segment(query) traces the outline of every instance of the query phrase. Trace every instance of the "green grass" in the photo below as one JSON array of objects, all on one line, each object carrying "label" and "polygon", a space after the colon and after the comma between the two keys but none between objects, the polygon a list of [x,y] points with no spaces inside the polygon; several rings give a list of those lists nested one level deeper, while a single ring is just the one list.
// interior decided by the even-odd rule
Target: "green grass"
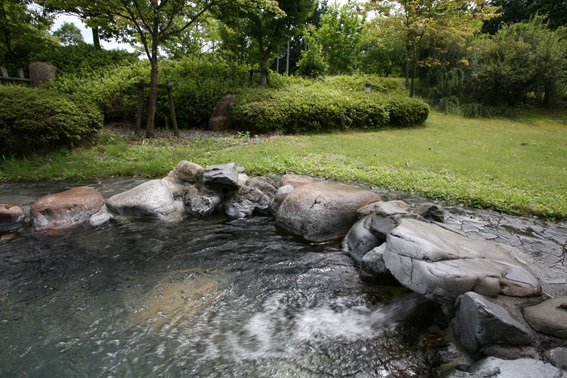
[{"label": "green grass", "polygon": [[432,112],[425,126],[419,128],[389,129],[373,132],[351,132],[316,135],[292,136],[276,136],[265,139],[249,139],[245,134],[225,135],[221,138],[199,137],[178,142],[172,139],[160,139],[127,144],[112,136],[104,138],[107,142],[94,148],[23,160],[7,159],[0,162],[0,180],[77,179],[117,175],[158,177],[163,176],[180,160],[189,160],[205,166],[212,164],[236,161],[254,175],[274,175],[292,172],[348,182],[358,182],[374,186],[414,192],[434,199],[517,214],[526,214],[558,219],[567,219],[567,126],[565,113],[534,114],[527,113],[514,120],[498,119],[469,119]]}]

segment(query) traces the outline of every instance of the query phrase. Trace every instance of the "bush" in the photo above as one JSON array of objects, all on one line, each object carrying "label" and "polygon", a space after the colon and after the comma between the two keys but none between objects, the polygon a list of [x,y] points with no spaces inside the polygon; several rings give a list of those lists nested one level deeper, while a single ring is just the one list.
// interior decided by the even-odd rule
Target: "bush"
[{"label": "bush", "polygon": [[232,112],[233,126],[238,129],[256,132],[271,132],[276,131],[284,133],[319,132],[354,128],[363,129],[377,129],[389,126],[409,126],[421,124],[427,119],[429,108],[423,101],[402,96],[396,92],[391,95],[376,93],[366,94],[363,90],[355,91],[334,88],[325,82],[304,82],[276,90],[267,88],[249,90],[239,94],[238,101]]},{"label": "bush", "polygon": [[0,144],[0,149],[3,155],[29,155],[36,152],[48,152],[64,147],[69,147],[86,144],[93,142],[102,125],[102,115],[96,107],[82,98],[68,96],[41,89],[34,89],[22,87],[0,87]]}]

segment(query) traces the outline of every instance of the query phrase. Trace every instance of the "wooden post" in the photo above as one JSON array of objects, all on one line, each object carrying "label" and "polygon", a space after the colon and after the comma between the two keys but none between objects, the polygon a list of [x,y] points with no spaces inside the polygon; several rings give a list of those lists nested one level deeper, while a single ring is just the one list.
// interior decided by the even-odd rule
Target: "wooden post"
[{"label": "wooden post", "polygon": [[141,80],[138,86],[138,101],[137,110],[136,121],[135,132],[136,136],[139,136],[141,132],[141,127],[143,110],[144,92],[144,80]]},{"label": "wooden post", "polygon": [[166,83],[168,91],[168,95],[170,110],[171,119],[174,132],[175,137],[179,137],[179,133],[178,128],[176,117],[172,92],[172,86],[168,80]]},{"label": "wooden post", "polygon": [[[5,67],[0,67],[0,70],[3,78],[9,78],[9,76]],[[11,86],[11,82],[10,81],[6,81],[6,85]]]}]

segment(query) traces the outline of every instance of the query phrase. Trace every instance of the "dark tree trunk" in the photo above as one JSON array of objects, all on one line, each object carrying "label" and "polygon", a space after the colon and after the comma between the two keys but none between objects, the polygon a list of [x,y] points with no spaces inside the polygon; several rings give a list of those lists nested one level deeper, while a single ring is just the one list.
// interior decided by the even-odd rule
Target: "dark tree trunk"
[{"label": "dark tree trunk", "polygon": [[98,49],[101,49],[100,37],[99,28],[96,26],[92,28],[92,32],[93,42],[94,46]]}]

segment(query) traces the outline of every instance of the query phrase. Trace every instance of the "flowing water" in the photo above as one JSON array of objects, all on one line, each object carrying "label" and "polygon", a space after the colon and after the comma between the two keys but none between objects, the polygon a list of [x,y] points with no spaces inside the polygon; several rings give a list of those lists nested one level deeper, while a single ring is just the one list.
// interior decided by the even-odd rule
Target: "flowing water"
[{"label": "flowing water", "polygon": [[[265,217],[236,220],[213,217],[204,219],[188,218],[177,224],[134,218],[126,223],[111,222],[98,228],[85,227],[60,235],[43,235],[27,228],[11,240],[0,242],[0,377],[277,377],[290,376],[417,377],[438,376],[440,364],[457,360],[459,353],[446,333],[433,326],[433,306],[402,289],[373,286],[362,283],[350,259],[334,244],[310,245],[278,232],[270,219]],[[67,183],[1,184],[0,193],[38,196],[89,183],[106,197],[136,185],[142,181],[117,179],[97,182]]]}]

